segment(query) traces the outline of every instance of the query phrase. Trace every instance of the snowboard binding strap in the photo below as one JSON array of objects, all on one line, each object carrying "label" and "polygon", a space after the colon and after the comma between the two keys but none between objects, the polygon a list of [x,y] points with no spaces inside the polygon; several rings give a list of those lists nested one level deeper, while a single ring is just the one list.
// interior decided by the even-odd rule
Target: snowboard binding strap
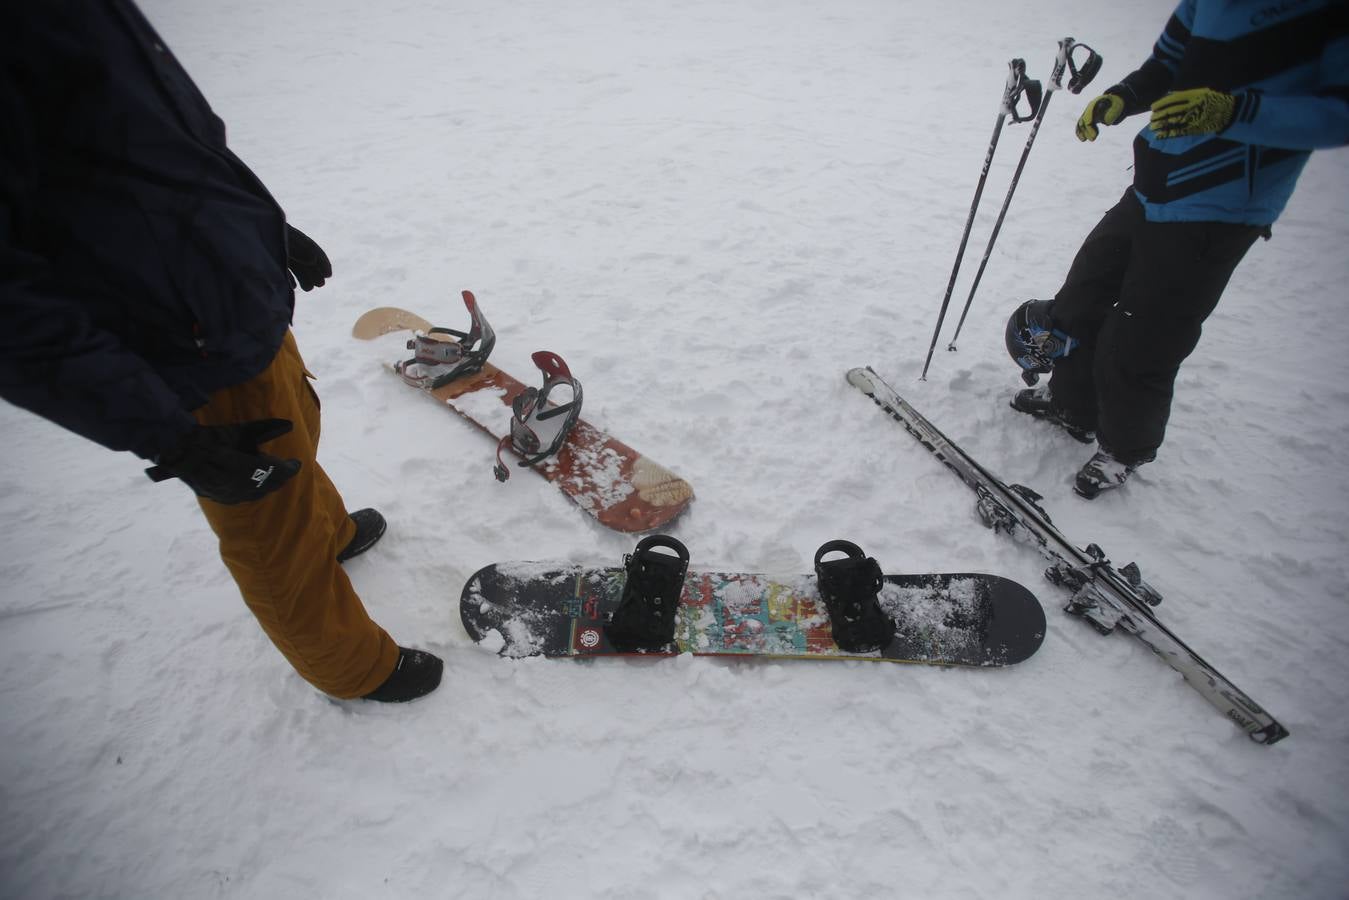
[{"label": "snowboard binding strap", "polygon": [[[675,619],[690,556],[686,546],[669,535],[653,535],[640,540],[632,554],[626,555],[624,561],[627,577],[619,605],[605,627],[606,636],[615,648],[624,652],[664,649],[674,641]],[[666,547],[677,555],[655,551],[655,547]]]},{"label": "snowboard binding strap", "polygon": [[[534,465],[557,453],[567,438],[579,417],[583,398],[581,384],[572,375],[561,357],[550,351],[538,351],[531,357],[544,376],[543,388],[528,388],[513,400],[510,433],[499,442],[494,473],[498,480],[504,482],[509,479],[510,472],[502,456],[503,450],[510,449],[522,457],[518,465],[525,467]],[[572,397],[565,404],[550,406],[548,402],[551,392],[558,387],[566,387]]]},{"label": "snowboard binding strap", "polygon": [[[835,642],[843,650],[854,653],[868,652],[884,648],[895,636],[895,622],[879,607],[878,596],[885,579],[876,559],[867,556],[856,544],[843,540],[825,542],[816,552],[814,562],[819,592],[828,610]],[[823,557],[832,552],[846,553],[843,558],[824,561]]]},{"label": "snowboard binding strap", "polygon": [[453,329],[435,327],[426,332],[419,332],[405,345],[416,354],[413,358],[397,364],[395,369],[408,384],[427,390],[434,390],[453,380],[480,371],[494,348],[495,333],[478,308],[474,295],[469,291],[463,291],[462,296],[471,318],[470,329],[467,333]]}]

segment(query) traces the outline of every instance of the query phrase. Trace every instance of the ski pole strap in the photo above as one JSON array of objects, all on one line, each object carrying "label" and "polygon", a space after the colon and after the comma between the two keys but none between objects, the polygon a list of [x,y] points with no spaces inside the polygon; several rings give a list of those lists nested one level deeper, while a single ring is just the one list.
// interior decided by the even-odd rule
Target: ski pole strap
[{"label": "ski pole strap", "polygon": [[[544,376],[543,388],[527,388],[513,400],[509,434],[498,443],[495,476],[502,483],[510,477],[502,453],[509,448],[521,457],[520,466],[531,466],[557,453],[579,418],[583,397],[581,385],[572,375],[563,358],[550,351],[537,351],[531,358]],[[548,405],[549,396],[560,385],[570,390],[570,401],[560,405]]]},{"label": "ski pole strap", "polygon": [[[1029,121],[1034,118],[1038,112],[1043,94],[1041,82],[1026,77],[1024,59],[1014,58],[1007,63],[1009,68],[1000,109],[1001,115],[1010,117],[1014,124]],[[1020,108],[1023,101],[1028,108],[1024,113]]]},{"label": "ski pole strap", "polygon": [[1102,66],[1103,60],[1100,54],[1086,44],[1077,42],[1071,36],[1060,39],[1058,52],[1050,80],[1050,91],[1063,89],[1062,78],[1065,71],[1069,74],[1068,90],[1075,95],[1079,93],[1095,78]]}]

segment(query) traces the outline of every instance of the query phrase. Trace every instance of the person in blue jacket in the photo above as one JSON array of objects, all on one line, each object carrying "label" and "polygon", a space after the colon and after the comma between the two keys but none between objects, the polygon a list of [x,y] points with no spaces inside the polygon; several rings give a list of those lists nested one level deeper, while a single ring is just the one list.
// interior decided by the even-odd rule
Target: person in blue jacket
[{"label": "person in blue jacket", "polygon": [[1134,139],[1134,183],[1087,237],[1053,299],[1027,301],[1015,310],[1007,326],[1007,347],[1031,385],[1041,374],[1052,373],[1048,383],[1018,392],[1012,407],[1056,423],[1083,442],[1098,441],[1098,450],[1076,475],[1075,490],[1087,499],[1122,485],[1137,466],[1153,460],[1163,440],[1179,366],[1197,346],[1203,322],[1215,308],[1235,268],[1259,236],[1267,239],[1313,149],[1349,144],[1349,2],[1333,0],[1182,0],[1143,65],[1087,105],[1075,128],[1079,140],[1095,141],[1099,128],[1147,111],[1151,118]]},{"label": "person in blue jacket", "polygon": [[176,477],[193,489],[219,541],[222,557],[263,630],[302,676],[333,697],[401,701],[426,694],[440,682],[442,663],[429,653],[401,648],[367,614],[340,565],[372,545],[384,531],[384,520],[374,509],[350,513],[317,461],[319,405],[290,330],[296,281],[307,292],[332,276],[328,258],[315,242],[289,224],[278,202],[227,145],[224,127],[173,55],[131,0],[46,0],[0,5],[0,396],[102,445],[152,461],[155,480]]}]

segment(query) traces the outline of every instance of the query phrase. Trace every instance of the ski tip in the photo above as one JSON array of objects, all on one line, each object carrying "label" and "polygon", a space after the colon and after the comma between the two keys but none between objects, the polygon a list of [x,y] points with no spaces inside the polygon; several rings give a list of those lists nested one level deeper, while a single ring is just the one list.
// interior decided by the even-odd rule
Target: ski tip
[{"label": "ski tip", "polygon": [[847,381],[864,392],[869,394],[874,390],[876,376],[874,370],[869,366],[851,368],[846,374]]}]

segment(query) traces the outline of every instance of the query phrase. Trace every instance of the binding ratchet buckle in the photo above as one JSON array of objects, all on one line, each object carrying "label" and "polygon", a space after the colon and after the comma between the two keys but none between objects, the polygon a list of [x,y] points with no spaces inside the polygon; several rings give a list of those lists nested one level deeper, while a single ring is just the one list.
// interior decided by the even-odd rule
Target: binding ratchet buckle
[{"label": "binding ratchet buckle", "polygon": [[[543,388],[529,387],[513,400],[510,434],[499,441],[494,475],[503,482],[509,479],[509,470],[501,454],[507,447],[523,458],[518,464],[523,467],[535,465],[558,452],[578,420],[582,404],[582,386],[572,375],[561,357],[550,351],[537,351],[531,358],[544,376]],[[549,405],[550,394],[559,387],[571,396],[564,404]]]},{"label": "binding ratchet buckle", "polygon": [[480,371],[487,360],[495,344],[495,334],[478,307],[474,295],[469,291],[463,291],[462,296],[471,318],[470,331],[464,332],[447,328],[432,328],[426,332],[418,332],[405,346],[414,352],[414,358],[398,363],[394,368],[408,384],[427,390],[433,390],[457,378]]}]

